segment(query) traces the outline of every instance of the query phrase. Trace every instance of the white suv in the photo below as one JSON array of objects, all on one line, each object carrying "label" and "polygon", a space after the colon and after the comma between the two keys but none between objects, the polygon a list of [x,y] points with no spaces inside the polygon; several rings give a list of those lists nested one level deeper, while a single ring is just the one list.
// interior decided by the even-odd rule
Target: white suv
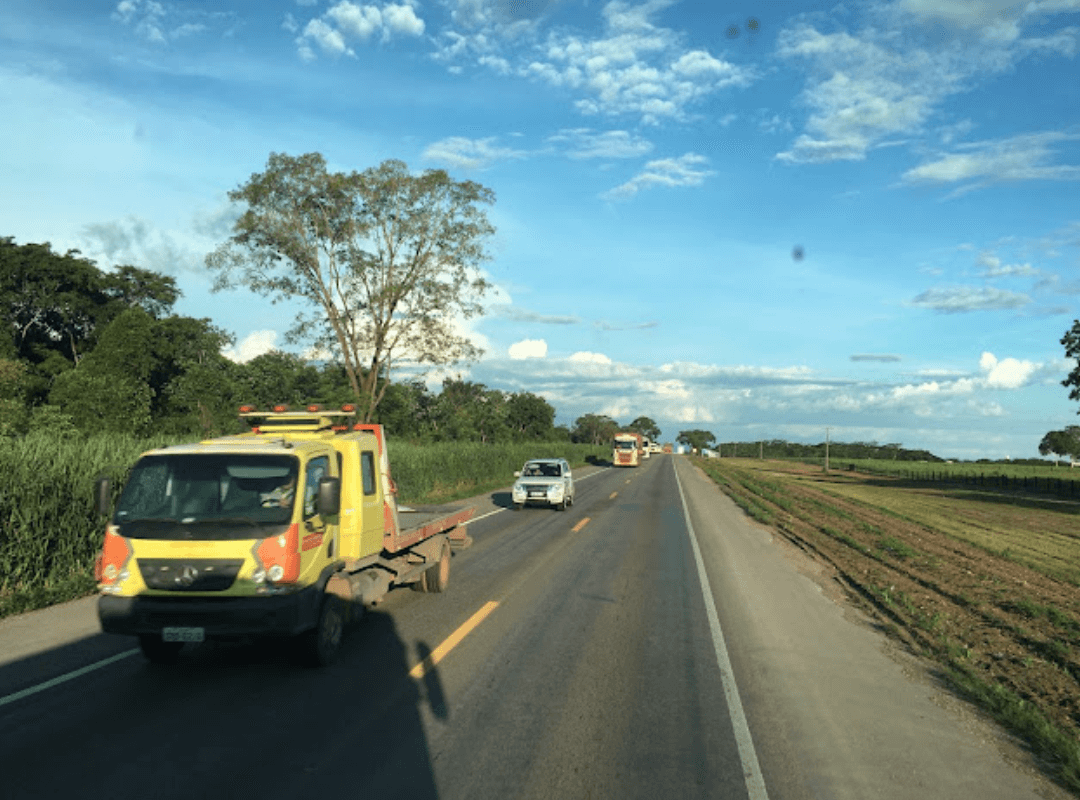
[{"label": "white suv", "polygon": [[526,462],[521,471],[513,473],[516,479],[512,489],[513,508],[518,511],[527,503],[536,503],[555,506],[558,510],[564,510],[574,502],[574,486],[572,474],[569,464],[565,459],[537,459]]}]

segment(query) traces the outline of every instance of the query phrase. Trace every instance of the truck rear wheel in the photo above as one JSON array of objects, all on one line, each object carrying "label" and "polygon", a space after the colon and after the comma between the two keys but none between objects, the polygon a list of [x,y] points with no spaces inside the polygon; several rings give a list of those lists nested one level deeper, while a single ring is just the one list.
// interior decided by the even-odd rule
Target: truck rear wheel
[{"label": "truck rear wheel", "polygon": [[439,561],[425,572],[422,577],[423,591],[430,593],[441,593],[447,588],[449,580],[451,549],[448,541],[444,541],[440,553]]},{"label": "truck rear wheel", "polygon": [[300,643],[303,660],[310,666],[316,667],[329,666],[336,658],[343,640],[346,616],[344,604],[338,596],[326,593],[323,597],[317,623],[315,628],[300,635]]},{"label": "truck rear wheel", "polygon": [[139,638],[140,649],[147,660],[155,664],[175,664],[178,660],[179,654],[183,646],[183,642],[166,642],[157,634],[141,634]]}]

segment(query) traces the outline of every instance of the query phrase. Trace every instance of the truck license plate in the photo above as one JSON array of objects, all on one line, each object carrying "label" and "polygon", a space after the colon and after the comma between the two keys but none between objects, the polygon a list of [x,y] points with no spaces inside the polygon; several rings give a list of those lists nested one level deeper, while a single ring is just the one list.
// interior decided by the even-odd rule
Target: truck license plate
[{"label": "truck license plate", "polygon": [[205,638],[205,630],[201,627],[165,627],[162,631],[162,640],[166,642],[203,642]]}]

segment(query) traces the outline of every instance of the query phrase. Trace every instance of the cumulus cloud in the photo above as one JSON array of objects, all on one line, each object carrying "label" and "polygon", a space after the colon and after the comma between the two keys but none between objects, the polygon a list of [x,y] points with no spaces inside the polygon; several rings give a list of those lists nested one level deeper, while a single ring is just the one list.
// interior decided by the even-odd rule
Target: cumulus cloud
[{"label": "cumulus cloud", "polygon": [[993,388],[1016,389],[1026,384],[1029,380],[1039,369],[1040,365],[1027,360],[1022,361],[1014,358],[1006,358],[999,361],[992,353],[984,352],[981,357],[979,362],[981,370],[985,373],[985,381],[986,385]]},{"label": "cumulus cloud", "polygon": [[435,58],[458,70],[465,59],[567,90],[579,96],[574,105],[584,114],[635,115],[648,125],[664,119],[683,119],[688,107],[725,88],[747,86],[755,78],[752,70],[723,60],[705,50],[686,48],[684,36],[652,22],[656,14],[671,4],[673,0],[652,0],[634,5],[616,0],[606,3],[601,10],[604,29],[599,36],[589,37],[561,27],[541,37],[537,21],[543,15],[508,20],[495,12],[502,5],[474,0],[459,0],[452,15],[457,29],[443,32]]},{"label": "cumulus cloud", "polygon": [[911,301],[911,305],[921,307],[948,314],[990,310],[1001,310],[1018,309],[1032,302],[1030,297],[1020,293],[988,287],[956,286],[930,289],[920,294]]},{"label": "cumulus cloud", "polygon": [[301,59],[310,60],[316,58],[315,44],[323,53],[333,56],[356,55],[348,43],[353,40],[364,44],[373,38],[385,43],[395,36],[421,37],[425,30],[425,23],[417,14],[413,6],[408,4],[361,5],[345,0],[341,0],[329,8],[322,16],[310,19],[304,27],[303,32],[296,42]]},{"label": "cumulus cloud", "polygon": [[612,364],[612,360],[608,356],[598,353],[583,351],[579,351],[570,355],[567,360],[571,362],[594,364],[601,364],[608,365]]},{"label": "cumulus cloud", "polygon": [[430,145],[423,151],[423,157],[429,160],[445,164],[458,169],[484,169],[500,161],[519,159],[526,157],[530,154],[526,151],[495,145],[496,137],[490,137],[482,139],[471,139],[464,137],[448,137]]},{"label": "cumulus cloud", "polygon": [[693,153],[687,153],[676,159],[663,159],[651,161],[646,164],[644,170],[625,183],[610,190],[603,195],[606,200],[625,199],[633,196],[643,189],[659,186],[673,187],[702,185],[706,178],[716,174],[714,171],[698,168],[709,162],[706,157]]},{"label": "cumulus cloud", "polygon": [[542,358],[546,357],[548,348],[545,340],[526,339],[513,344],[509,347],[508,352],[510,358],[517,360],[529,358]]},{"label": "cumulus cloud", "polygon": [[245,363],[259,356],[274,350],[278,334],[272,330],[259,330],[249,334],[235,346],[223,350],[222,354],[230,360],[236,363]]},{"label": "cumulus cloud", "polygon": [[981,276],[985,278],[1012,277],[1027,277],[1039,275],[1039,271],[1027,263],[1021,264],[1004,264],[998,256],[988,252],[982,252],[979,257],[978,262],[983,268]]}]

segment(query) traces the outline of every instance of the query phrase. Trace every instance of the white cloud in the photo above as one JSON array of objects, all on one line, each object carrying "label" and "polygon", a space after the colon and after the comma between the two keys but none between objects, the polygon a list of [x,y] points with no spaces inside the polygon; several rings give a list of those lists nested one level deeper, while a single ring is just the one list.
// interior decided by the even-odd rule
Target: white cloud
[{"label": "white cloud", "polygon": [[753,79],[754,71],[723,60],[703,50],[686,50],[683,35],[654,24],[651,19],[661,10],[672,4],[670,0],[653,0],[635,5],[616,1],[606,3],[601,12],[605,29],[599,37],[588,37],[557,28],[541,39],[534,20],[520,20],[512,24],[496,17],[493,5],[474,0],[459,0],[452,19],[467,32],[447,31],[440,38],[440,50],[433,56],[439,61],[459,66],[460,61],[470,58],[476,63],[567,89],[580,96],[575,105],[584,114],[636,115],[649,125],[664,119],[682,119],[691,105],[725,88],[747,86]]},{"label": "white cloud", "polygon": [[653,144],[644,138],[622,130],[613,130],[598,132],[588,128],[564,129],[556,134],[548,137],[548,141],[565,147],[567,156],[573,159],[604,158],[630,158],[644,155],[653,149]]},{"label": "white cloud", "polygon": [[711,170],[697,169],[701,165],[708,163],[708,159],[698,154],[688,153],[676,159],[664,159],[651,161],[646,164],[644,170],[629,181],[604,193],[605,199],[617,199],[633,197],[639,190],[656,186],[696,186],[702,184],[706,178],[717,173]]},{"label": "white cloud", "polygon": [[209,31],[212,24],[219,25],[233,19],[234,14],[199,9],[187,4],[162,2],[158,0],[121,0],[116,6],[111,16],[114,21],[131,28],[137,36],[148,41],[163,45],[169,42]]},{"label": "white cloud", "polygon": [[223,350],[223,355],[230,360],[239,363],[245,363],[258,356],[274,350],[278,334],[272,330],[258,330],[249,334],[234,347]]},{"label": "white cloud", "polygon": [[1003,264],[997,256],[988,252],[984,252],[979,255],[978,263],[984,268],[981,274],[983,278],[1010,277],[1027,277],[1039,275],[1039,271],[1027,263],[1023,264]]},{"label": "white cloud", "polygon": [[608,365],[612,364],[612,360],[608,356],[598,353],[583,351],[578,351],[569,356],[567,360],[571,362]]},{"label": "white cloud", "polygon": [[[353,51],[347,47],[344,37],[341,32],[320,19],[312,19],[306,24],[302,37],[297,41],[303,49],[308,41],[314,41],[323,51],[332,55],[339,55],[343,54],[354,55]],[[305,57],[314,52],[308,47],[302,51]]]},{"label": "white cloud", "polygon": [[977,142],[960,146],[957,152],[941,156],[908,171],[901,178],[908,185],[969,182],[953,191],[952,196],[994,184],[1027,180],[1080,180],[1080,166],[1051,163],[1053,156],[1050,145],[1056,142],[1080,139],[1080,135],[1060,132],[1016,135],[1007,139]]},{"label": "white cloud", "polygon": [[537,340],[530,339],[526,339],[513,344],[509,347],[508,352],[510,358],[517,360],[529,358],[546,358],[548,347],[546,341],[541,339]]},{"label": "white cloud", "polygon": [[304,28],[304,32],[296,41],[301,59],[310,60],[316,56],[311,43],[317,44],[323,52],[335,56],[355,54],[348,44],[349,40],[366,42],[377,35],[380,41],[387,42],[395,35],[418,37],[424,33],[425,24],[410,4],[361,5],[346,0],[342,0],[332,6],[320,17],[312,18]]},{"label": "white cloud", "polygon": [[514,149],[495,145],[496,137],[490,137],[482,139],[471,139],[464,137],[449,137],[429,145],[423,152],[423,158],[445,164],[457,169],[484,169],[499,161],[525,158],[529,155],[528,151]]},{"label": "white cloud", "polygon": [[947,314],[989,310],[1003,310],[1019,308],[1030,303],[1032,299],[1025,294],[988,287],[957,286],[930,289],[920,294],[911,301],[912,305],[930,309]]},{"label": "white cloud", "polygon": [[980,367],[985,374],[985,382],[988,387],[995,388],[1016,389],[1024,386],[1035,373],[1039,370],[1041,365],[1028,361],[1023,361],[1013,358],[1006,358],[999,361],[994,355],[985,351],[980,358]]},{"label": "white cloud", "polygon": [[[345,1],[333,6],[325,12],[325,17],[336,23],[340,32],[339,36],[348,35],[365,41],[373,33],[381,29],[383,22],[383,16],[378,7],[372,6],[361,6]],[[320,24],[327,28],[326,23],[320,20]]]},{"label": "white cloud", "polygon": [[[868,151],[899,135],[923,134],[927,122],[949,96],[976,87],[979,79],[1004,72],[1032,53],[1072,55],[1076,49],[1080,28],[1054,29],[1048,15],[1077,10],[1064,4],[1036,8],[1034,3],[1001,4],[995,0],[902,0],[896,3],[864,4],[858,9],[859,18],[843,23],[848,30],[829,33],[803,21],[779,32],[778,55],[809,64],[808,80],[800,100],[811,110],[805,129],[777,159],[793,163],[864,159]],[[984,157],[955,155],[909,172],[909,180],[955,180],[966,174],[989,177],[983,169]],[[1024,31],[1036,27],[1052,31],[1042,38],[1025,38]],[[946,142],[963,129],[962,125],[942,136]]]}]

